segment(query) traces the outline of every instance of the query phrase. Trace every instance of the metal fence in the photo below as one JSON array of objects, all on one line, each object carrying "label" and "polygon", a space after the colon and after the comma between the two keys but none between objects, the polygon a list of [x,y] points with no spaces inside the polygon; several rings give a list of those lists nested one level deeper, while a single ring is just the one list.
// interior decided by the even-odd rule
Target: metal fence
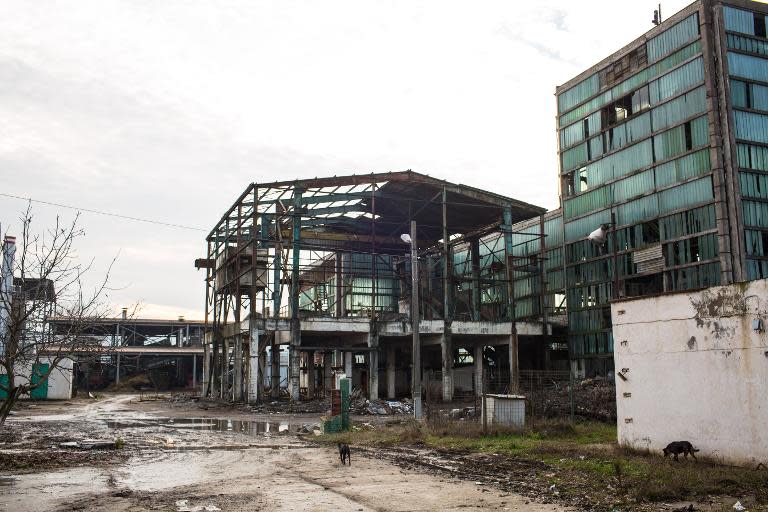
[{"label": "metal fence", "polygon": [[484,374],[482,379],[477,379],[475,374],[471,373],[471,392],[455,393],[452,402],[442,402],[442,372],[428,372],[424,381],[425,414],[428,420],[437,421],[445,418],[466,421],[483,422],[483,406],[489,421],[493,421],[506,413],[498,407],[514,408],[514,414],[520,414],[519,404],[501,400],[489,401],[488,397],[504,397],[512,395],[523,398],[515,399],[524,402],[525,415],[527,425],[540,419],[585,420],[612,422],[616,417],[615,383],[605,378],[582,379],[572,379],[569,371],[521,370],[517,388],[511,385],[507,375]]}]

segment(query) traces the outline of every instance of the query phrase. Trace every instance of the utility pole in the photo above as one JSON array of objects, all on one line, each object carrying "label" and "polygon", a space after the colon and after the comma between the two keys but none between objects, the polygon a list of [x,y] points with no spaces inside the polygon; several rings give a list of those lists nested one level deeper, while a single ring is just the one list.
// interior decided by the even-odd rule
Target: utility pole
[{"label": "utility pole", "polygon": [[421,367],[419,326],[420,320],[419,295],[418,249],[417,240],[417,227],[416,222],[412,220],[410,228],[411,246],[412,293],[411,304],[411,319],[413,338],[413,348],[412,346],[413,358],[412,393],[414,412],[414,418],[419,421],[422,417],[421,386]]}]

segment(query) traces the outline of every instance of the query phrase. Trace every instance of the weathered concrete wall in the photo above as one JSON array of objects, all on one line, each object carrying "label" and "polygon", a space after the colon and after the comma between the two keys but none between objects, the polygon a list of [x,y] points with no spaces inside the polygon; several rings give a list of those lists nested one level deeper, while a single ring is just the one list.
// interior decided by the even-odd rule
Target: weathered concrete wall
[{"label": "weathered concrete wall", "polygon": [[[48,378],[47,385],[47,399],[58,399],[67,400],[72,398],[73,384],[73,360],[66,358],[58,362],[58,367],[52,370]],[[31,368],[27,367],[16,371],[16,385],[27,384],[29,375],[31,375]],[[41,355],[39,363],[46,364],[50,364],[51,359]],[[25,399],[30,398],[29,394],[21,396]]]},{"label": "weathered concrete wall", "polygon": [[[754,464],[768,461],[768,337],[764,331],[768,317],[768,279],[744,284],[711,288],[701,292],[683,293],[612,303],[615,366],[617,373],[618,438],[621,444],[643,449],[660,450],[671,441],[687,440],[702,451],[698,454],[737,464]],[[755,319],[762,320],[763,331],[752,330]]]}]

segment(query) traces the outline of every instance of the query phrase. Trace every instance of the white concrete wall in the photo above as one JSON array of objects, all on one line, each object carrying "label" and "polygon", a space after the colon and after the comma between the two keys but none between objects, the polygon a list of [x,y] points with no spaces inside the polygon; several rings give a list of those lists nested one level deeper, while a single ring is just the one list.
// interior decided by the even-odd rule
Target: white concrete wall
[{"label": "white concrete wall", "polygon": [[[47,399],[60,399],[67,400],[72,398],[73,382],[73,360],[67,358],[59,361],[58,368],[54,368],[49,375],[47,384],[48,388],[47,395]],[[30,368],[19,369],[15,376],[16,384],[20,385],[28,382],[28,378],[31,374]],[[51,359],[44,356],[40,356],[40,363],[45,364],[50,364]],[[27,399],[31,397],[28,394],[21,397]]]},{"label": "white concrete wall", "polygon": [[641,449],[660,450],[670,442],[687,440],[702,451],[697,454],[736,464],[754,464],[768,461],[768,333],[752,331],[752,321],[760,318],[764,328],[768,322],[768,279],[732,286],[711,288],[702,292],[682,293],[612,303],[615,368],[627,378],[616,377],[618,428],[619,443]]},{"label": "white concrete wall", "polygon": [[[62,399],[67,400],[72,398],[73,380],[73,361],[70,359],[64,359],[58,363],[58,367],[52,371],[48,379],[48,399]],[[42,362],[47,362],[43,360]]]}]

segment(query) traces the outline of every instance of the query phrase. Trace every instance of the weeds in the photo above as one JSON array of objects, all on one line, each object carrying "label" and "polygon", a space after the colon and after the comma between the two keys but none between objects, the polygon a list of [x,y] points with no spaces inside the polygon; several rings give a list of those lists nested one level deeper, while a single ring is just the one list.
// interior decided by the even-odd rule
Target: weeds
[{"label": "weeds", "polygon": [[[480,422],[439,419],[420,424],[408,421],[353,432],[321,436],[320,441],[336,442],[341,441],[356,445],[384,447],[401,445],[422,446],[460,455],[469,452],[501,454],[513,460],[547,465],[548,480],[564,482],[562,497],[567,498],[569,493],[578,493],[599,501],[641,504],[719,496],[753,496],[758,503],[768,503],[768,471],[726,466],[702,457],[697,461],[674,462],[661,458],[660,454],[617,446],[615,426],[594,422],[572,423],[551,420],[537,421],[521,429],[493,426],[484,434]],[[531,481],[541,476],[531,473]]]}]

